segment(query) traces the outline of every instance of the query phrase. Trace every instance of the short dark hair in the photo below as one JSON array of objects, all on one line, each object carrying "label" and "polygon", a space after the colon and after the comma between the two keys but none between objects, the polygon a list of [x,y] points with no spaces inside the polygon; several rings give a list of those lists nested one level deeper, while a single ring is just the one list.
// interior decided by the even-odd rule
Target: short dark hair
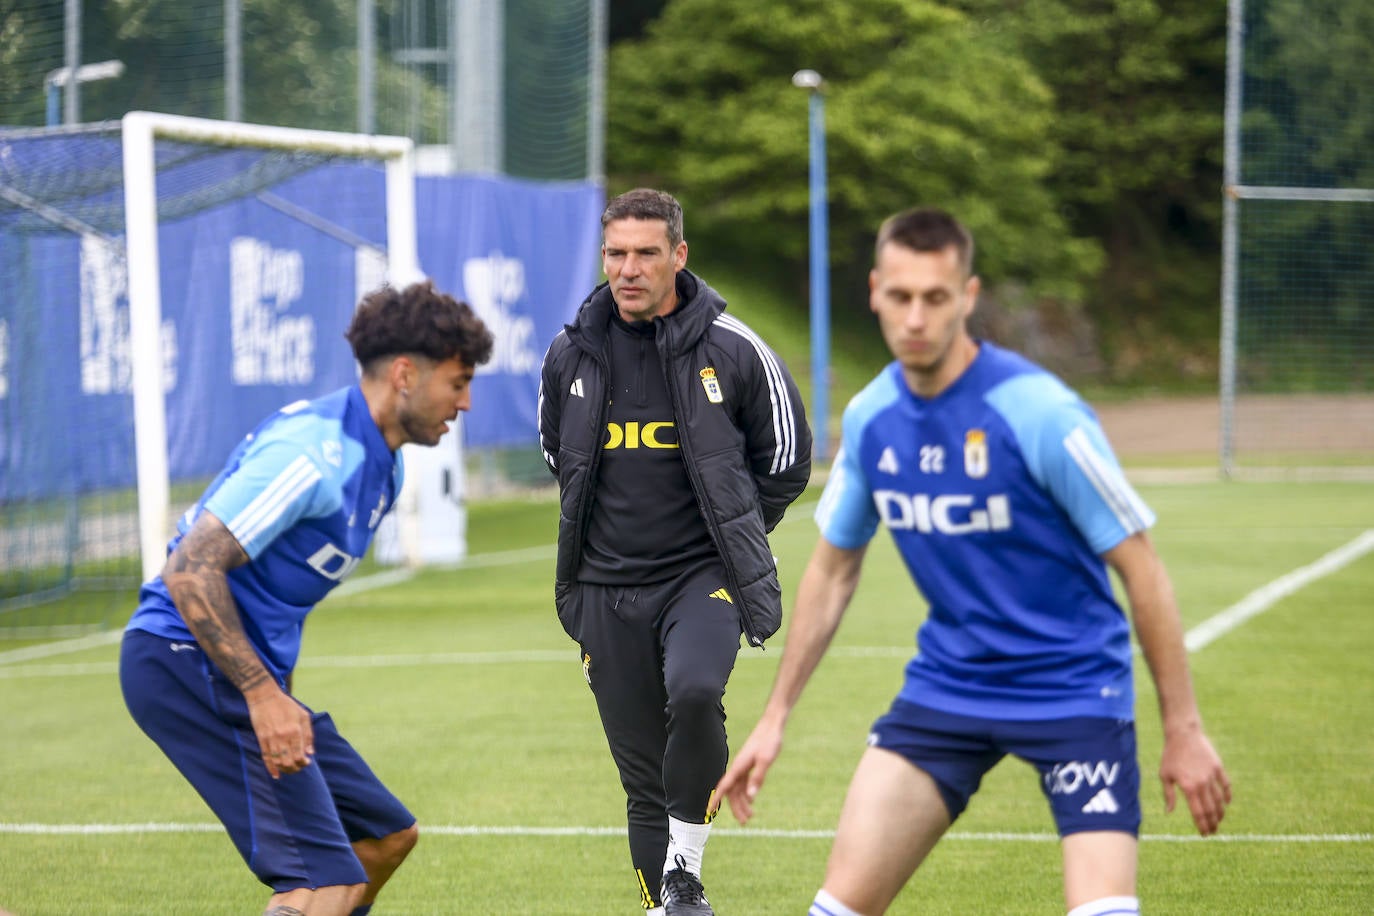
[{"label": "short dark hair", "polygon": [[399,289],[388,284],[369,293],[362,298],[344,335],[351,345],[356,359],[365,371],[370,371],[379,360],[404,354],[419,354],[435,362],[442,362],[455,357],[474,367],[490,360],[494,341],[490,331],[468,304],[436,289],[431,280],[423,280]]},{"label": "short dark hair", "polygon": [[608,203],[601,217],[603,233],[608,223],[619,219],[659,220],[665,222],[670,249],[675,248],[684,238],[682,207],[673,196],[665,192],[648,188],[637,188],[617,196]]},{"label": "short dark hair", "polygon": [[896,214],[885,220],[879,229],[874,252],[875,262],[884,245],[892,243],[917,252],[937,252],[949,247],[955,247],[964,276],[971,276],[974,254],[974,240],[968,229],[946,211],[936,208],[913,208]]}]

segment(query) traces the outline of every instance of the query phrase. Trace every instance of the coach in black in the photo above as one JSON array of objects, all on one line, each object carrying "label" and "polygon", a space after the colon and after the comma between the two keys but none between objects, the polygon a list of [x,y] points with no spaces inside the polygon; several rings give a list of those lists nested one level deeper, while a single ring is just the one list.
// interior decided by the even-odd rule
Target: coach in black
[{"label": "coach in black", "polygon": [[668,193],[640,188],[613,199],[602,214],[604,283],[594,290],[546,353],[542,371],[539,415],[543,456],[560,483],[561,501],[555,599],[561,624],[581,648],[581,658],[627,798],[630,852],[644,907],[652,914],[711,914],[700,880],[702,854],[710,827],[711,791],[726,766],[728,752],[722,698],[743,636],[759,647],[781,623],[781,592],[767,536],[809,481],[811,440],[798,388],[780,358],[745,324],[727,313],[725,300],[688,270],[680,204]]}]

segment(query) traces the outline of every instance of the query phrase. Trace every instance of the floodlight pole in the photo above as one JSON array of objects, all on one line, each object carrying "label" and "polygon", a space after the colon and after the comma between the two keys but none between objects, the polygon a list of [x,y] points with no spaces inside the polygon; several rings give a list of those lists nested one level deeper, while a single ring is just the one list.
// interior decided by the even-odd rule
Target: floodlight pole
[{"label": "floodlight pole", "polygon": [[829,318],[828,223],[824,109],[824,80],[815,70],[804,69],[796,72],[792,79],[793,85],[809,91],[809,192],[811,373],[813,389],[812,427],[815,432],[813,439],[814,458],[820,462],[828,459]]}]

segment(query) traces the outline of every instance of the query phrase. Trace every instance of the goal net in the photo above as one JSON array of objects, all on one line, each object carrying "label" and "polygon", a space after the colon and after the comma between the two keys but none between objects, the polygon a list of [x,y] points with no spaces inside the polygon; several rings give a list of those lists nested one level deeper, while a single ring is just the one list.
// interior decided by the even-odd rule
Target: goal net
[{"label": "goal net", "polygon": [[0,398],[0,639],[43,638],[120,624],[128,615],[138,583],[160,570],[173,521],[197,496],[238,440],[266,414],[295,399],[315,397],[354,381],[357,370],[343,335],[359,296],[387,280],[403,284],[419,277],[415,240],[413,152],[409,139],[288,129],[134,112],[119,122],[66,129],[0,131]]}]

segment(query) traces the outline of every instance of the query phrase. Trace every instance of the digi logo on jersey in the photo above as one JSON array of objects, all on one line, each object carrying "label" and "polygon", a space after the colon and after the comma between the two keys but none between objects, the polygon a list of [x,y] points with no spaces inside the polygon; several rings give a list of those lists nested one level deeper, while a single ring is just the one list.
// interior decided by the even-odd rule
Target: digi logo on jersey
[{"label": "digi logo on jersey", "polygon": [[644,423],[637,421],[630,421],[623,424],[612,422],[607,423],[608,438],[603,448],[608,450],[621,448],[632,449],[640,448],[663,449],[675,449],[679,447],[675,424],[670,421],[652,421]]},{"label": "digi logo on jersey", "polygon": [[990,495],[980,506],[975,496],[958,494],[909,494],[894,490],[874,490],[873,495],[875,505],[884,524],[891,530],[914,530],[924,534],[939,533],[950,535],[958,535],[1007,530],[1012,527],[1009,499],[1005,494]]},{"label": "digi logo on jersey", "polygon": [[354,557],[341,550],[331,543],[326,543],[307,560],[308,564],[324,577],[337,582],[349,575],[359,564],[361,558]]}]

